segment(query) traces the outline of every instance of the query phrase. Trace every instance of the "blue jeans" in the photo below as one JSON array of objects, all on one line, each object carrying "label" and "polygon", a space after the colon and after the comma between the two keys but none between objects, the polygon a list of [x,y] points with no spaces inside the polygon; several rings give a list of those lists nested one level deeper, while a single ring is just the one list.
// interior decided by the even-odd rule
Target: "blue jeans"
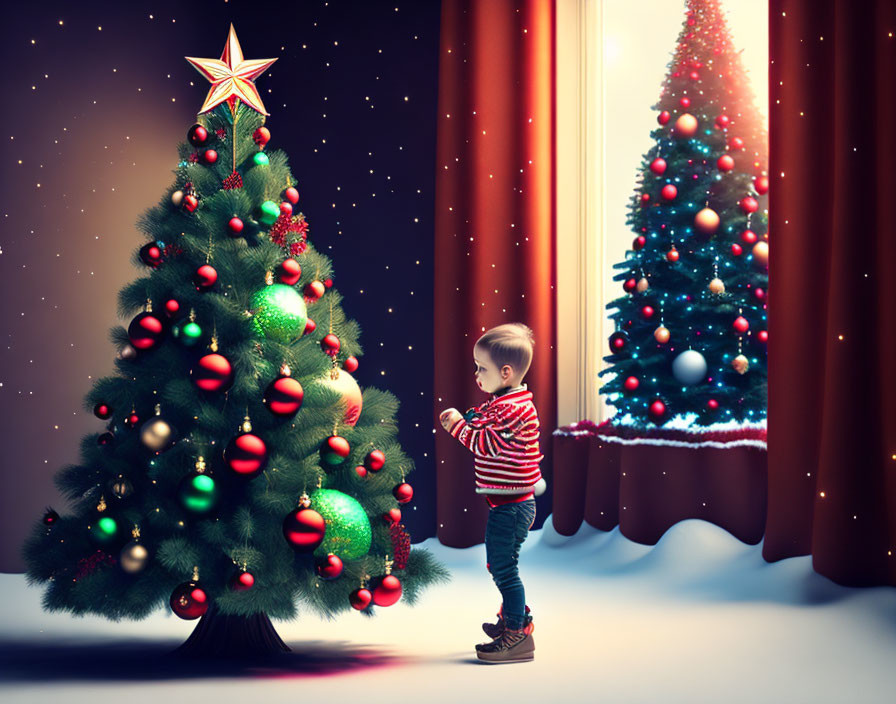
[{"label": "blue jeans", "polygon": [[503,616],[507,628],[515,630],[522,629],[526,602],[524,587],[518,573],[518,560],[520,548],[527,536],[535,517],[536,505],[534,498],[522,502],[505,504],[494,507],[490,507],[485,536],[486,555],[489,569],[503,599]]}]

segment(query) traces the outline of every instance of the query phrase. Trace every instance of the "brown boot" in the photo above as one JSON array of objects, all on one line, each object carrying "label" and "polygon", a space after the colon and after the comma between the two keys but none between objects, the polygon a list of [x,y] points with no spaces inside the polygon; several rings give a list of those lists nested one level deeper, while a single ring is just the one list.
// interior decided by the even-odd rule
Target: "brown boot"
[{"label": "brown boot", "polygon": [[[503,617],[503,605],[497,614],[498,618],[498,622],[494,624],[487,622],[482,624],[483,630],[488,637],[495,639],[499,637],[505,628],[505,623]],[[527,604],[525,607],[524,628],[529,627],[532,623],[532,618],[530,614],[530,609]],[[532,629],[529,629],[530,634]],[[534,625],[531,627],[534,629]]]},{"label": "brown boot", "polygon": [[505,628],[501,635],[490,643],[477,645],[477,657],[481,660],[490,664],[530,661],[534,659],[535,646],[531,626],[516,630]]}]

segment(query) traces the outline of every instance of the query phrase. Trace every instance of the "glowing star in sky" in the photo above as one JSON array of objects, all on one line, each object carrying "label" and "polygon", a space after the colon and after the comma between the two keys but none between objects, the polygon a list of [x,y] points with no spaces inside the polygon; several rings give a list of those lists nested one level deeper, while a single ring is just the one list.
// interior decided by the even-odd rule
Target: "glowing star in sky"
[{"label": "glowing star in sky", "polygon": [[268,59],[244,60],[242,51],[232,23],[221,59],[208,59],[185,57],[196,69],[212,83],[211,87],[199,114],[209,111],[226,100],[233,114],[236,108],[236,101],[240,100],[263,115],[268,115],[253,81],[278,59]]}]

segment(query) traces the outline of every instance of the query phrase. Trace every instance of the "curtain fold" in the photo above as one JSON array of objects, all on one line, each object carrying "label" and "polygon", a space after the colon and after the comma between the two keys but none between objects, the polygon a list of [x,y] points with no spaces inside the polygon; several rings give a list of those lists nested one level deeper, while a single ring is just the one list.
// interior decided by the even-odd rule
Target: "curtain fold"
[{"label": "curtain fold", "polygon": [[896,186],[893,163],[896,152],[893,123],[896,106],[896,4],[891,0],[781,0],[770,3],[770,256],[769,353],[769,502],[763,556],[770,561],[811,553],[815,570],[840,584],[857,586],[896,585],[896,293],[896,234],[891,203]]},{"label": "curtain fold", "polygon": [[[441,428],[437,415],[448,406],[464,410],[487,399],[473,381],[472,346],[485,329],[507,322],[523,322],[533,329],[537,348],[525,382],[533,393],[541,425],[542,470],[550,485],[551,433],[557,425],[556,378],[556,307],[554,99],[554,0],[443,0],[441,25],[438,110],[434,285],[434,424],[438,431],[435,444],[437,481],[438,538],[446,545],[464,547],[483,541],[487,509],[484,498],[474,493],[473,456]],[[550,509],[550,490],[538,500],[537,527]]]}]

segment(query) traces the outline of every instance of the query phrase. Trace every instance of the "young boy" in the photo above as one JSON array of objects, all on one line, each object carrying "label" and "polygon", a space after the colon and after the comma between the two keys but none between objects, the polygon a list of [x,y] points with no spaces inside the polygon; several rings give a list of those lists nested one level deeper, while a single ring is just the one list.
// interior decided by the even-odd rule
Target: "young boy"
[{"label": "young boy", "polygon": [[489,514],[485,535],[487,566],[502,596],[503,602],[497,624],[484,623],[483,628],[494,641],[476,646],[478,658],[489,663],[526,661],[534,658],[533,624],[526,605],[524,588],[518,573],[519,551],[534,521],[536,484],[542,483],[539,462],[544,458],[539,449],[539,422],[531,393],[522,382],[532,360],[534,344],[532,329],[520,323],[508,323],[490,329],[477,340],[473,350],[476,382],[481,389],[491,394],[489,400],[464,414],[451,407],[440,414],[441,425],[474,454],[476,492],[484,494],[489,506]]}]

